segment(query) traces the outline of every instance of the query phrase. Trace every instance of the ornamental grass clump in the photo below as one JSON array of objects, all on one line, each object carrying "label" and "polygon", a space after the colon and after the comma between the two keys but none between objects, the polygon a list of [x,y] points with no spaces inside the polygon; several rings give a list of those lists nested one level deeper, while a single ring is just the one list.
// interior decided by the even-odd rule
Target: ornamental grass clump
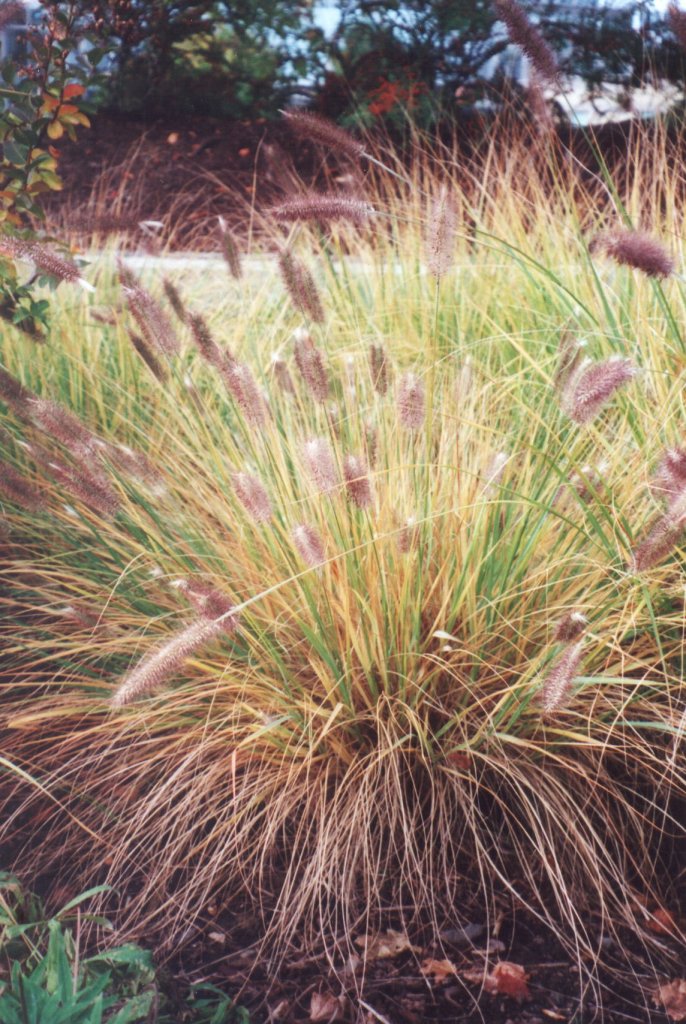
[{"label": "ornamental grass clump", "polygon": [[[16,332],[1,341],[2,476],[0,480],[3,674],[0,690],[5,824],[24,869],[64,884],[108,881],[126,896],[112,911],[122,933],[155,935],[166,949],[184,944],[208,906],[249,906],[272,952],[324,950],[341,970],[357,940],[390,926],[428,946],[447,926],[530,915],[573,949],[587,972],[610,945],[634,952],[665,943],[645,922],[674,893],[674,837],[685,834],[675,808],[686,796],[684,753],[682,478],[684,316],[678,282],[624,274],[621,293],[605,288],[578,230],[597,200],[570,164],[520,182],[526,148],[513,139],[506,158],[492,152],[486,179],[441,155],[440,167],[417,153],[421,173],[405,187],[394,176],[375,185],[371,204],[384,214],[365,228],[349,261],[335,233],[302,224],[297,245],[315,271],[327,314],[318,323],[304,302],[285,302],[293,258],[278,242],[270,276],[183,282],[189,308],[212,317],[212,344],[187,320],[164,381],[155,379],[128,342],[126,322],[94,324],[85,307],[56,309],[53,342],[36,353]],[[456,228],[440,282],[425,271],[428,201],[444,186],[456,195]],[[31,450],[48,448],[53,464],[96,473],[117,498],[116,512],[97,508]],[[630,199],[656,167],[654,139],[626,182]],[[34,396],[71,412],[101,449],[43,404],[35,416]],[[678,224],[681,210],[667,174],[658,205]],[[22,844],[20,822],[34,813],[47,841]],[[45,436],[49,410],[64,436]]]}]

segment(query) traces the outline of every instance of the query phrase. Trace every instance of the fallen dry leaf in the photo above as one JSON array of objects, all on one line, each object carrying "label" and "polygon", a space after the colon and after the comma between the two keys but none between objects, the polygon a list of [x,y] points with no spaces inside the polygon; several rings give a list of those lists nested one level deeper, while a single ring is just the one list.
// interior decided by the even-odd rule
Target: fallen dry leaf
[{"label": "fallen dry leaf", "polygon": [[354,941],[363,950],[367,959],[379,959],[393,957],[407,951],[418,953],[422,949],[412,945],[408,937],[404,932],[400,932],[393,929],[389,929],[374,936],[360,936]]},{"label": "fallen dry leaf", "polygon": [[439,985],[446,981],[448,978],[457,974],[457,967],[448,959],[439,960],[428,958],[423,961],[420,965],[420,969],[423,975],[434,982],[434,984]]},{"label": "fallen dry leaf", "polygon": [[659,907],[653,911],[651,917],[648,921],[646,927],[656,934],[674,934],[679,930],[675,919],[671,912],[662,907]]},{"label": "fallen dry leaf", "polygon": [[345,1015],[345,997],[341,996],[337,997],[328,992],[320,993],[314,992],[311,997],[309,1019],[314,1024],[317,1022],[320,1024],[332,1024],[334,1022],[343,1020]]},{"label": "fallen dry leaf", "polygon": [[476,968],[461,972],[462,977],[469,982],[482,985],[485,992],[495,995],[503,995],[521,1002],[530,999],[531,995],[527,983],[528,975],[522,966],[508,961],[498,961],[490,973],[486,973],[485,968]]},{"label": "fallen dry leaf", "polygon": [[668,1017],[674,1021],[686,1021],[686,979],[675,979],[674,981],[660,985],[653,994],[653,1002],[656,1007],[662,1006]]}]

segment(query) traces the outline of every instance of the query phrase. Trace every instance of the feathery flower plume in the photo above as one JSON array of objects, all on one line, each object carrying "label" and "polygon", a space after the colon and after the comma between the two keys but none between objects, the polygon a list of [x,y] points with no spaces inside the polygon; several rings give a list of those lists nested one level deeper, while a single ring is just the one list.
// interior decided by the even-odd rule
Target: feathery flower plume
[{"label": "feathery flower plume", "polygon": [[220,237],[220,242],[223,256],[231,275],[234,279],[239,280],[242,276],[241,254],[235,237],[229,229],[227,224],[223,217],[219,216],[218,218]]},{"label": "feathery flower plume", "polygon": [[372,504],[373,496],[367,468],[363,460],[359,457],[351,454],[345,457],[343,465],[343,471],[346,489],[351,500],[358,508],[365,509]]},{"label": "feathery flower plume", "polygon": [[184,303],[178,290],[171,280],[166,277],[163,280],[163,288],[168,301],[180,322],[185,323],[187,314]]},{"label": "feathery flower plume", "polygon": [[336,194],[324,194],[310,193],[303,196],[285,200],[267,211],[277,220],[286,222],[314,220],[320,222],[343,219],[360,226],[376,212],[372,205],[360,199]]},{"label": "feathery flower plume", "polygon": [[567,648],[558,659],[545,677],[539,699],[539,704],[542,715],[546,717],[555,713],[567,702],[576,676],[577,676],[583,650],[583,640],[580,640]]},{"label": "feathery flower plume", "polygon": [[338,475],[335,464],[333,452],[328,441],[322,437],[316,437],[305,442],[302,449],[304,460],[308,471],[314,483],[320,491],[325,492],[335,489],[338,485]]},{"label": "feathery flower plume", "polygon": [[585,424],[591,421],[612,397],[618,389],[626,384],[636,376],[638,369],[630,360],[619,356],[614,356],[604,362],[593,363],[589,360],[582,361],[564,386],[561,396],[561,407],[573,421],[579,424]]},{"label": "feathery flower plume", "polygon": [[553,132],[555,128],[555,123],[544,92],[543,82],[533,68],[530,74],[526,95],[529,111],[534,125],[539,134],[544,136]]},{"label": "feathery flower plume", "polygon": [[299,137],[320,145],[336,153],[347,156],[355,160],[365,155],[364,146],[347,132],[329,120],[317,114],[303,111],[288,110],[283,112],[285,118],[292,129]]},{"label": "feathery flower plume", "polygon": [[418,430],[424,422],[425,416],[425,393],[424,386],[419,377],[414,372],[406,372],[400,380],[397,400],[398,414],[401,425],[409,430]]},{"label": "feathery flower plume", "polygon": [[583,351],[587,344],[586,339],[578,339],[569,331],[565,330],[561,334],[558,345],[558,359],[554,379],[554,384],[557,389],[562,389],[577,369],[583,357]]},{"label": "feathery flower plume", "polygon": [[618,229],[597,235],[588,246],[591,253],[601,250],[618,263],[640,270],[649,277],[660,278],[669,277],[675,270],[675,260],[661,243],[646,233],[624,229]]},{"label": "feathery flower plume", "polygon": [[77,467],[69,467],[55,461],[46,453],[37,453],[37,459],[51,476],[71,495],[99,514],[108,519],[113,518],[120,506],[119,499],[105,475],[93,466],[86,468],[82,465]]},{"label": "feathery flower plume", "polygon": [[314,568],[322,564],[326,559],[325,547],[322,538],[315,528],[306,524],[299,524],[294,527],[292,535],[294,543],[302,559],[308,567]]},{"label": "feathery flower plume", "polygon": [[378,455],[378,430],[373,421],[367,420],[364,425],[364,441],[366,452],[367,460],[370,466],[375,467]]},{"label": "feathery flower plume", "polygon": [[660,517],[649,532],[645,539],[640,543],[632,553],[629,566],[635,572],[641,572],[654,567],[670,554],[679,541],[686,527],[686,495],[683,495],[666,514]]},{"label": "feathery flower plume", "polygon": [[541,78],[551,81],[555,81],[558,75],[558,69],[557,60],[553,51],[539,30],[531,22],[522,7],[514,0],[495,0],[494,6],[499,19],[505,24],[510,40],[520,48],[528,58],[535,70]]},{"label": "feathery flower plume", "polygon": [[98,323],[110,326],[116,326],[117,322],[116,314],[114,309],[109,309],[105,307],[91,307],[88,311],[91,318]]},{"label": "feathery flower plume", "polygon": [[306,331],[299,329],[295,334],[294,356],[296,364],[303,380],[315,400],[321,403],[327,400],[329,392],[329,381],[321,352],[315,345],[313,339]]},{"label": "feathery flower plume", "polygon": [[278,258],[281,275],[285,286],[295,307],[305,316],[309,316],[315,323],[322,323],[324,319],[324,312],[320,297],[313,276],[305,265],[294,257],[289,251],[284,249],[280,253]]},{"label": "feathery flower plume", "polygon": [[163,354],[170,356],[178,353],[180,346],[170,320],[157,302],[139,283],[131,271],[120,260],[119,265],[119,275],[127,300],[128,306],[146,342],[151,348],[160,350]]},{"label": "feathery flower plume", "polygon": [[29,403],[37,398],[33,391],[27,388],[14,376],[0,367],[0,399],[8,405],[17,416],[26,419],[29,414]]},{"label": "feathery flower plume", "polygon": [[568,643],[576,640],[584,633],[588,623],[588,618],[575,610],[566,614],[557,622],[553,637],[554,641]]},{"label": "feathery flower plume", "polygon": [[163,383],[168,377],[168,372],[166,367],[161,362],[150,347],[146,342],[143,337],[131,329],[127,327],[127,334],[134,349],[145,363],[156,378]]},{"label": "feathery flower plume", "polygon": [[56,402],[35,396],[29,403],[28,413],[33,423],[49,436],[57,441],[71,453],[81,458],[90,457],[97,453],[101,443],[99,438],[81,422],[78,417]]},{"label": "feathery flower plume", "polygon": [[200,314],[187,313],[187,321],[194,342],[204,360],[218,369],[224,369],[226,362],[226,354],[215,341],[205,320]]},{"label": "feathery flower plume", "polygon": [[439,278],[446,274],[452,265],[453,259],[457,221],[457,213],[454,201],[446,187],[442,186],[438,198],[432,202],[429,214],[426,236],[426,257],[428,269],[434,277]]},{"label": "feathery flower plume", "polygon": [[257,384],[247,364],[239,363],[231,357],[226,362],[221,374],[232,396],[244,415],[246,421],[252,425],[259,426],[263,424],[265,419],[265,406],[263,397]]},{"label": "feathery flower plume", "polygon": [[138,481],[147,484],[154,494],[161,495],[166,492],[166,487],[160,471],[144,453],[133,450],[126,445],[118,444],[106,444],[105,449],[105,455],[120,471],[129,475]]},{"label": "feathery flower plume", "polygon": [[686,491],[686,449],[671,448],[666,450],[652,478],[652,488],[657,496],[665,498],[670,506]]},{"label": "feathery flower plume", "polygon": [[233,602],[228,595],[204,581],[186,578],[181,578],[172,582],[171,586],[183,593],[201,617],[212,620],[221,619],[221,627],[230,634],[235,630],[236,626],[235,616],[229,614],[234,606]]},{"label": "feathery flower plume", "polygon": [[238,625],[238,618],[214,619],[202,616],[144,657],[132,671],[127,675],[118,689],[114,694],[111,702],[114,707],[121,707],[157,689],[164,683],[200,648],[224,631],[234,632]]},{"label": "feathery flower plume", "polygon": [[239,500],[253,520],[259,523],[267,522],[272,517],[272,506],[266,490],[260,480],[254,475],[244,472],[240,472],[232,475],[233,484],[236,494]]},{"label": "feathery flower plume", "polygon": [[4,495],[9,500],[32,512],[39,510],[43,504],[41,493],[24,476],[5,461],[0,461],[0,496]]},{"label": "feathery flower plume", "polygon": [[36,268],[43,273],[61,280],[79,284],[86,290],[93,292],[95,288],[81,276],[79,269],[74,262],[62,256],[38,242],[25,240],[6,235],[0,237],[0,253],[14,259],[18,259],[33,263]]},{"label": "feathery flower plume", "polygon": [[686,12],[680,10],[676,4],[670,4],[667,11],[669,27],[675,36],[681,47],[686,50]]},{"label": "feathery flower plume", "polygon": [[387,351],[383,345],[379,344],[371,344],[369,351],[369,358],[372,381],[374,389],[379,395],[384,396],[388,391],[390,380],[390,363]]},{"label": "feathery flower plume", "polygon": [[289,370],[286,362],[274,353],[271,358],[271,366],[274,376],[282,391],[289,394],[295,394],[295,387]]}]

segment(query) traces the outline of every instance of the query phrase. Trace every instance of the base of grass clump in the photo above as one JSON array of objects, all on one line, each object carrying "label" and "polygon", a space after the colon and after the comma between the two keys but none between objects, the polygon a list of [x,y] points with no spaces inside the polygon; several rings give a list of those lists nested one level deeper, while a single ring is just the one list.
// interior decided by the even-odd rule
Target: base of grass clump
[{"label": "base of grass clump", "polygon": [[[679,874],[671,868],[684,832],[677,801],[685,799],[681,429],[683,344],[675,315],[683,300],[675,287],[595,264],[578,233],[577,185],[561,176],[552,199],[534,174],[521,197],[506,166],[479,210],[446,157],[439,181],[420,165],[414,188],[371,196],[383,216],[358,239],[348,226],[319,237],[319,274],[300,243],[281,237],[280,267],[288,297],[275,277],[223,286],[223,299],[165,288],[179,322],[122,266],[116,293],[105,269],[101,296],[119,304],[107,313],[74,307],[56,312],[51,344],[36,352],[17,338],[3,355],[3,477],[6,673],[1,698],[8,836],[21,815],[40,807],[46,841],[29,841],[18,855],[26,871],[118,888],[121,934],[158,934],[169,951],[184,944],[205,907],[250,900],[272,955],[324,946],[334,959],[370,934],[391,927],[428,934],[467,921],[478,904],[489,921],[521,908],[559,936],[588,973],[625,931],[659,947],[669,912],[671,941],[679,942]],[[338,256],[358,246],[364,273]],[[430,275],[419,264],[427,232]]]}]

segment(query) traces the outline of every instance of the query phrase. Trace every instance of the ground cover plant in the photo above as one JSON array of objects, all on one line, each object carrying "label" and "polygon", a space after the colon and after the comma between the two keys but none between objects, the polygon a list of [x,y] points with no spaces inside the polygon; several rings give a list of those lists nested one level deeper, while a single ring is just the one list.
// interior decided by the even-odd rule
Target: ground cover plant
[{"label": "ground cover plant", "polygon": [[[406,166],[314,120],[293,124],[339,163],[342,193],[285,195],[270,214],[273,253],[264,272],[242,271],[235,238],[219,227],[228,265],[218,278],[139,279],[123,262],[104,256],[85,272],[96,293],[61,285],[47,345],[7,332],[2,341],[3,682],[2,687],[5,831],[26,871],[78,885],[108,882],[129,894],[116,909],[122,935],[160,934],[169,948],[182,944],[195,917],[212,901],[252,900],[273,957],[292,947],[325,948],[336,966],[389,927],[406,936],[467,922],[475,904],[489,921],[524,911],[562,937],[588,975],[608,945],[634,935],[644,957],[681,950],[685,703],[683,679],[685,483],[680,175],[666,144],[637,145],[620,194],[599,177],[586,178],[549,136],[512,135],[487,152],[475,174],[441,149]],[[25,816],[46,838],[21,843]]]}]

